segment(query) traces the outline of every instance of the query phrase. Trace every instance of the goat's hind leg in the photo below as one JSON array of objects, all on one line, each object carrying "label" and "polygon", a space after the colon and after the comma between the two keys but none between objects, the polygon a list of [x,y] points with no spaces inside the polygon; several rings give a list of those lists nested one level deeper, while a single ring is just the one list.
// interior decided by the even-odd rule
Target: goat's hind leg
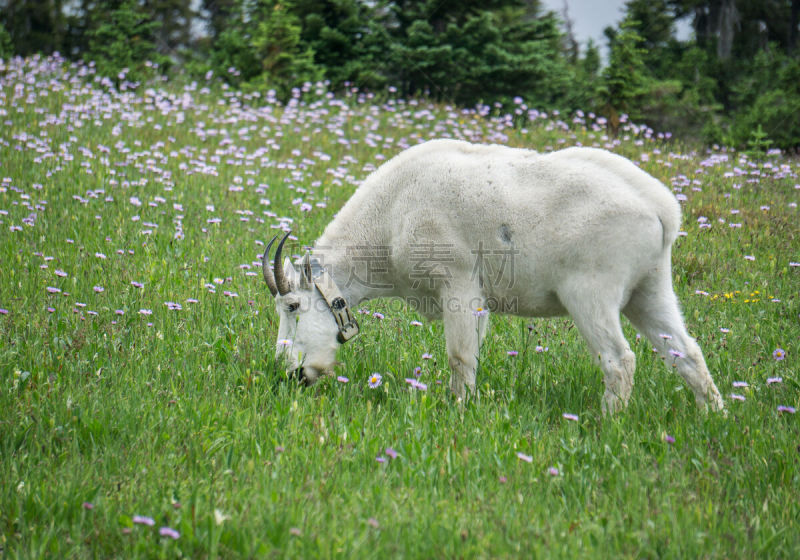
[{"label": "goat's hind leg", "polygon": [[667,364],[672,365],[693,391],[697,405],[703,407],[707,402],[712,410],[722,410],[724,406],[721,396],[710,374],[699,346],[686,330],[668,272],[657,271],[655,275],[648,278],[636,289],[623,311],[634,326],[649,339],[663,357]]},{"label": "goat's hind leg", "polygon": [[627,406],[633,388],[635,365],[635,355],[631,350],[623,334],[620,321],[619,303],[622,296],[613,289],[611,294],[603,293],[608,291],[593,285],[590,280],[576,281],[558,291],[559,296],[599,364],[604,374],[605,390],[602,405],[603,414],[609,415]]}]

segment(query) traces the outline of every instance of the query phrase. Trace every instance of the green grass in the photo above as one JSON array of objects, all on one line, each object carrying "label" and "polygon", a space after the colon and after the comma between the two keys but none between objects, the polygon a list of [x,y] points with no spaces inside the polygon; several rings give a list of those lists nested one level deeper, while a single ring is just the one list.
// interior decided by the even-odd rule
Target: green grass
[{"label": "green grass", "polygon": [[[552,114],[517,130],[496,119],[441,106],[370,99],[310,100],[291,110],[259,108],[262,101],[218,89],[184,91],[178,83],[107,96],[91,77],[73,80],[78,68],[30,62],[0,74],[0,188],[0,335],[0,549],[5,557],[231,558],[246,557],[623,557],[790,558],[800,556],[800,436],[796,414],[778,412],[778,405],[800,407],[798,383],[800,268],[789,264],[800,260],[797,161],[777,155],[753,162],[727,150],[707,154],[629,126],[617,142],[606,137],[601,127]],[[278,318],[257,267],[257,257],[283,217],[304,245],[312,243],[370,169],[422,138],[453,136],[548,150],[578,143],[612,148],[684,193],[684,230],[674,249],[674,279],[690,331],[697,337],[729,410],[728,416],[698,412],[688,387],[625,325],[638,360],[636,383],[629,408],[612,418],[601,417],[602,376],[570,321],[494,317],[481,353],[477,395],[461,407],[450,397],[441,323],[410,324],[419,318],[390,301],[369,302],[359,337],[339,352],[346,384],[329,377],[309,389],[284,380],[273,360]],[[416,391],[403,381],[419,365],[428,391]],[[379,389],[366,386],[371,371],[384,374]],[[181,533],[177,540],[158,535],[164,525]],[[136,515],[152,517],[154,526],[133,523]],[[784,361],[772,358],[777,347],[787,351]],[[178,302],[183,310],[170,311],[164,302]],[[298,198],[314,207],[303,213]],[[35,211],[33,226],[21,222]],[[179,220],[184,238],[174,239]]]}]

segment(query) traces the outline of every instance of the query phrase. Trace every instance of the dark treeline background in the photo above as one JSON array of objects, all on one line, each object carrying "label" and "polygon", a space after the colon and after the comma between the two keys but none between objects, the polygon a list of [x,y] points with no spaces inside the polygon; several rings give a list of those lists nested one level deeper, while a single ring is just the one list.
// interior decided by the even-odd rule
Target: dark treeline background
[{"label": "dark treeline background", "polygon": [[[190,2],[179,0],[0,0],[0,57],[59,52],[67,58],[94,61],[100,74],[134,83],[158,73],[180,74],[192,78],[212,75],[242,89],[272,91],[283,100],[304,83],[326,80],[331,91],[351,87],[375,91],[390,87],[401,96],[427,95],[434,99],[464,105],[524,102],[532,108],[593,111],[606,117],[613,132],[623,115],[656,128],[704,141],[762,149],[770,146],[793,150],[800,146],[800,50],[798,46],[800,0],[628,0],[620,26],[605,30],[610,55],[604,63],[596,45],[579,46],[571,34],[568,16],[545,11],[537,0],[197,0]],[[691,22],[694,37],[682,42],[674,33],[678,19]]]}]

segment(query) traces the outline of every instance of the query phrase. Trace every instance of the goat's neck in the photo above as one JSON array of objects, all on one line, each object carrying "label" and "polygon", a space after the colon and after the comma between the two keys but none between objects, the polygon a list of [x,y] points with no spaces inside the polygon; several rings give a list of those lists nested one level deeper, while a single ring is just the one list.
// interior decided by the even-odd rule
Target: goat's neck
[{"label": "goat's neck", "polygon": [[326,233],[316,243],[312,253],[331,276],[350,306],[357,306],[367,300],[395,295],[392,274],[393,267],[388,245],[380,240],[358,241],[344,237],[334,238]]}]

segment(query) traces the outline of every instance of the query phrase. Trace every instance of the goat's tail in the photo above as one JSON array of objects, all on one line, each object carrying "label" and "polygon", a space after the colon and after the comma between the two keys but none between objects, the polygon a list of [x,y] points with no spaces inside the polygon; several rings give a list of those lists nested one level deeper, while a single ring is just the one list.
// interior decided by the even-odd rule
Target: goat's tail
[{"label": "goat's tail", "polygon": [[671,193],[665,187],[663,190],[664,198],[663,203],[658,205],[658,218],[662,228],[662,248],[667,249],[673,244],[677,237],[681,224],[681,209],[679,203]]}]

